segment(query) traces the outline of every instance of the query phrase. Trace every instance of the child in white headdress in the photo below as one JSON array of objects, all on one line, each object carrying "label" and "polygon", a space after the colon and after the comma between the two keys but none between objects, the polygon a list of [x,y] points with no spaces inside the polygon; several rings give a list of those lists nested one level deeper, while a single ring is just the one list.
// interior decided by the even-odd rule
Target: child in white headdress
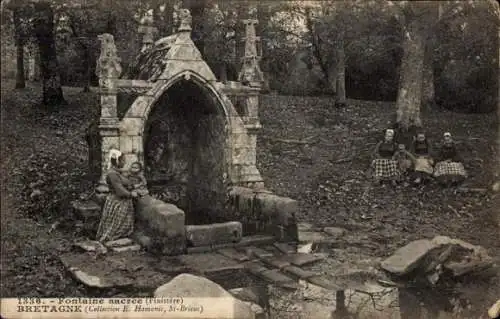
[{"label": "child in white headdress", "polygon": [[138,195],[138,196],[142,197],[148,195],[149,193],[147,187],[147,183],[146,179],[144,175],[143,165],[139,162],[135,162],[130,165],[130,166],[128,174],[129,179],[132,184],[132,190],[136,191]]}]

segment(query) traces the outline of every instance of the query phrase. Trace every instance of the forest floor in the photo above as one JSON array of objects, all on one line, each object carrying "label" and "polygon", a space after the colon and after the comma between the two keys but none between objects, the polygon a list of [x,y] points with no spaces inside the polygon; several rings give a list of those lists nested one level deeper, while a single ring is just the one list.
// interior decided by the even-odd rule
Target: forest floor
[{"label": "forest floor", "polygon": [[[261,98],[260,116],[263,127],[258,142],[258,166],[268,188],[278,194],[297,199],[302,207],[298,219],[319,226],[339,226],[369,237],[373,244],[366,248],[365,255],[385,257],[412,240],[443,235],[462,239],[485,247],[491,256],[500,258],[499,231],[495,213],[500,205],[498,193],[459,192],[455,189],[445,189],[433,184],[423,187],[371,186],[366,174],[373,148],[392,118],[394,103],[350,100],[347,107],[336,110],[330,97],[297,97],[268,95]],[[91,189],[92,185],[86,178],[88,170],[85,131],[91,118],[99,113],[96,93],[81,93],[81,88],[65,88],[64,92],[69,105],[58,110],[48,110],[36,105],[40,98],[40,89],[31,83],[24,90],[12,90],[14,82],[3,80],[1,92],[2,129],[1,140],[2,149],[1,178],[2,185],[1,218],[1,296],[84,296],[89,293],[67,275],[57,256],[70,249],[73,237],[72,222],[68,217],[70,202]],[[444,130],[452,132],[459,143],[470,176],[463,187],[488,189],[493,184],[498,124],[494,115],[468,115],[439,110],[424,110],[423,119],[430,139],[437,142]],[[471,299],[482,311],[500,296],[500,283],[487,289],[471,291]]]}]

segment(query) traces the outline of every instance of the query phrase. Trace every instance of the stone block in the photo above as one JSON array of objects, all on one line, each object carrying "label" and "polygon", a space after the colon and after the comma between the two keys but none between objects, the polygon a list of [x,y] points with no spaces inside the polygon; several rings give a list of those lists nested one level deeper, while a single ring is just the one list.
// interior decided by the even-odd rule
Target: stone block
[{"label": "stone block", "polygon": [[210,310],[208,311],[212,311],[216,310],[219,314],[223,312],[227,314],[227,318],[250,319],[256,318],[256,314],[248,304],[236,298],[219,285],[209,279],[189,274],[181,274],[174,278],[169,282],[157,288],[154,293],[154,297],[164,297],[181,296],[184,298],[225,298],[219,300],[226,300],[230,302],[232,310],[228,314],[227,309],[228,304],[220,305],[219,308]]},{"label": "stone block", "polygon": [[185,215],[183,211],[174,205],[165,203],[150,196],[146,196],[139,199],[136,206],[138,222],[140,226],[145,228],[144,231],[150,236],[152,241],[151,245],[151,249],[169,254],[173,254],[182,253],[186,247],[185,224]]},{"label": "stone block", "polygon": [[399,249],[391,256],[385,260],[381,263],[381,267],[385,270],[391,273],[398,275],[403,275],[408,273],[417,268],[420,261],[432,250],[436,249],[439,245],[431,241],[426,239],[414,241]]},{"label": "stone block", "polygon": [[148,95],[144,95],[137,98],[129,109],[126,115],[127,117],[123,120],[133,118],[142,118],[145,114],[145,112],[148,107],[153,101],[153,97]]},{"label": "stone block", "polygon": [[283,225],[288,225],[288,223],[293,222],[294,217],[298,209],[298,204],[295,200],[288,198],[266,193],[258,193],[256,196],[256,201],[255,206],[258,214],[262,214],[276,221],[276,224]]},{"label": "stone block", "polygon": [[120,151],[125,154],[130,153],[132,153],[132,145],[133,147],[132,137],[130,136],[126,136],[122,135],[121,137],[120,135]]},{"label": "stone block", "polygon": [[233,133],[232,136],[232,142],[235,147],[247,147],[251,145],[248,138],[249,137],[247,133],[243,132],[239,132],[237,133]]},{"label": "stone block", "polygon": [[[106,153],[111,149],[119,149],[120,143],[119,139],[121,139],[117,136],[103,136],[102,141],[102,151],[103,149]],[[102,158],[106,158],[108,157],[104,157]]]},{"label": "stone block", "polygon": [[241,241],[242,235],[242,224],[239,222],[232,222],[204,225],[188,225],[185,227],[187,240],[194,246],[201,246],[218,244],[233,243]]},{"label": "stone block", "polygon": [[141,135],[144,124],[144,120],[143,118],[133,117],[125,117],[120,123],[120,135],[123,136],[139,136]]}]

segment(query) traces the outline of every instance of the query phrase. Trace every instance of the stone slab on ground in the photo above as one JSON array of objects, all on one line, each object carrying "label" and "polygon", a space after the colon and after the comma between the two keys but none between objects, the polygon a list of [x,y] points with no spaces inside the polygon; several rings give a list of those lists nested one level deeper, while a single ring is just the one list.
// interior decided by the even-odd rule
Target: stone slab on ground
[{"label": "stone slab on ground", "polygon": [[135,245],[130,245],[118,247],[114,247],[111,249],[115,252],[120,253],[132,251],[137,251],[141,250],[141,246],[137,244],[133,244]]},{"label": "stone slab on ground", "polygon": [[293,245],[285,243],[274,243],[274,246],[283,253],[286,254],[296,253],[297,251],[296,247]]},{"label": "stone slab on ground", "polygon": [[239,243],[233,243],[213,245],[202,246],[196,247],[187,247],[187,254],[199,253],[212,252],[222,249],[231,248],[238,248],[250,246],[255,245],[262,245],[273,244],[275,241],[275,237],[268,235],[253,235],[249,236],[244,236]]},{"label": "stone slab on ground", "polygon": [[381,263],[381,267],[385,270],[393,274],[398,275],[403,275],[408,273],[415,269],[420,261],[432,250],[439,246],[431,241],[431,240],[423,239],[414,241],[405,246],[400,248],[392,255]]},{"label": "stone slab on ground", "polygon": [[74,242],[74,246],[79,248],[85,251],[90,252],[106,253],[108,249],[103,245],[100,242],[91,240],[86,240],[82,241]]},{"label": "stone slab on ground", "polygon": [[282,269],[288,266],[291,266],[291,263],[289,261],[272,257],[262,257],[264,258],[259,258],[260,261],[267,266],[273,267],[281,270]]},{"label": "stone slab on ground", "polygon": [[250,247],[246,247],[244,250],[249,258],[257,258],[272,257],[273,255],[274,254],[270,252],[259,247],[251,246]]},{"label": "stone slab on ground", "polygon": [[319,273],[311,271],[305,270],[301,268],[291,265],[289,266],[284,267],[283,272],[288,275],[291,276],[304,280],[311,277],[319,275],[317,274]]},{"label": "stone slab on ground", "polygon": [[277,258],[281,260],[287,261],[294,265],[299,267],[317,262],[323,260],[326,256],[322,254],[316,254],[298,253],[294,253],[296,254],[291,254],[282,256]]},{"label": "stone slab on ground", "polygon": [[[256,314],[250,305],[234,297],[234,296],[219,285],[213,282],[208,279],[190,274],[182,274],[177,276],[170,281],[157,288],[154,293],[154,297],[166,297],[181,296],[184,298],[224,298],[224,304],[220,305],[219,313],[226,315],[231,314],[230,318],[247,319],[252,319],[256,318]],[[228,312],[228,307],[232,308],[234,310]],[[214,307],[218,304],[215,302]]]},{"label": "stone slab on ground", "polygon": [[298,235],[300,244],[301,243],[312,243],[321,242],[325,241],[329,239],[327,235],[325,233],[317,231],[300,231],[299,229],[299,233]]},{"label": "stone slab on ground", "polygon": [[393,255],[386,259],[381,263],[381,267],[389,273],[399,276],[405,275],[417,268],[422,269],[423,272],[432,272],[440,265],[451,270],[454,276],[461,276],[465,274],[477,271],[481,271],[493,265],[493,261],[486,251],[483,247],[474,245],[458,239],[454,239],[444,236],[437,236],[431,240],[423,239],[414,241],[398,249]]},{"label": "stone slab on ground", "polygon": [[233,248],[227,248],[223,249],[217,250],[217,254],[218,253],[228,258],[230,258],[239,262],[248,261],[249,259],[249,257]]},{"label": "stone slab on ground", "polygon": [[127,252],[118,254],[110,253],[100,256],[96,260],[95,255],[69,252],[60,256],[60,260],[68,271],[80,282],[89,287],[98,288],[116,288],[132,286],[137,289],[152,290],[167,279],[172,277],[167,274],[155,270],[153,266],[158,262],[158,260],[141,252]]},{"label": "stone slab on ground", "polygon": [[120,238],[122,239],[112,240],[114,241],[109,241],[103,244],[107,247],[119,247],[128,246],[133,244],[133,241],[129,238]]},{"label": "stone slab on ground", "polygon": [[212,253],[195,254],[178,256],[179,261],[188,267],[202,274],[208,275],[213,274],[218,272],[233,271],[242,271],[244,267],[243,265],[233,260],[214,252],[210,252]]}]

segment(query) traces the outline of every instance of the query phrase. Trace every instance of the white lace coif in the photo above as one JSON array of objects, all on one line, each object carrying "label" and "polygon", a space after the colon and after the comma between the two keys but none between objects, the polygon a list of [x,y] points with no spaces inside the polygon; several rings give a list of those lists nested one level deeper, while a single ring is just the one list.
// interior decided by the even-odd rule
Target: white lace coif
[{"label": "white lace coif", "polygon": [[109,152],[109,158],[108,165],[108,169],[111,168],[111,160],[113,159],[117,160],[122,154],[122,152],[116,149],[111,149]]}]

